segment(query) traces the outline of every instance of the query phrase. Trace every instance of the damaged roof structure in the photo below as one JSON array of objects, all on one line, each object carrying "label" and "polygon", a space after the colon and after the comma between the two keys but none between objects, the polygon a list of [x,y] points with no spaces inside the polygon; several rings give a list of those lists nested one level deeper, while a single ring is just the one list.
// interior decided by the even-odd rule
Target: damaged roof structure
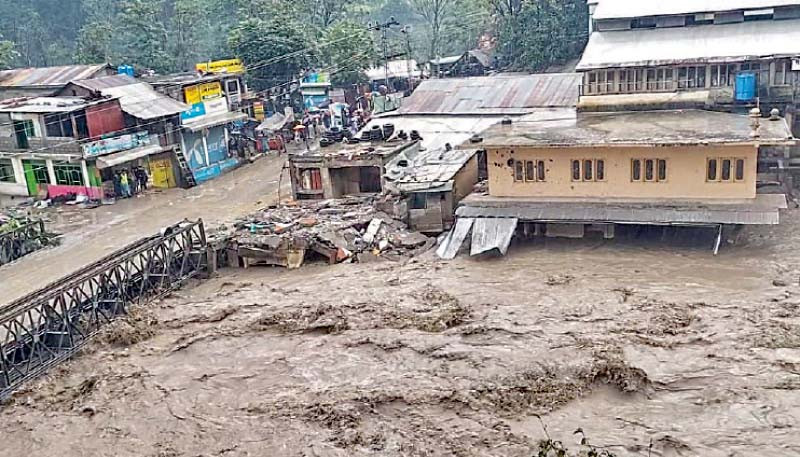
[{"label": "damaged roof structure", "polygon": [[662,111],[606,113],[583,113],[551,120],[529,119],[524,117],[509,125],[497,125],[485,132],[483,147],[490,148],[502,146],[572,147],[576,146],[607,147],[634,146],[657,147],[683,145],[709,145],[740,144],[783,145],[794,141],[785,119],[781,118],[775,120],[761,119],[754,131],[752,118],[736,114],[697,110],[664,110]]},{"label": "damaged roof structure", "polygon": [[447,143],[453,146],[463,143],[506,117],[515,117],[536,113],[542,118],[557,117],[574,110],[577,105],[581,75],[573,73],[563,74],[514,75],[501,75],[481,77],[439,79],[423,81],[410,97],[405,99],[403,105],[399,110],[376,117],[366,126],[366,130],[389,123],[394,124],[396,130],[418,131],[422,137],[422,146],[429,149],[443,148]]},{"label": "damaged roof structure", "polygon": [[76,86],[81,87],[92,93],[109,97],[119,98],[121,107],[124,112],[136,118],[144,120],[150,120],[168,116],[173,116],[188,110],[189,106],[155,91],[150,85],[127,75],[121,74],[71,82]]}]

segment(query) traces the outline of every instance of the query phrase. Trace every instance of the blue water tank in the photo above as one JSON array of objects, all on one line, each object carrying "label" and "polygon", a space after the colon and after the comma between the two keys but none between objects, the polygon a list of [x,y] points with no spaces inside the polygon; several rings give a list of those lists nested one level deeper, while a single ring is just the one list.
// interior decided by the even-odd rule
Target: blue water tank
[{"label": "blue water tank", "polygon": [[756,75],[753,73],[741,73],[736,76],[735,97],[736,101],[746,102],[754,100],[756,97]]}]

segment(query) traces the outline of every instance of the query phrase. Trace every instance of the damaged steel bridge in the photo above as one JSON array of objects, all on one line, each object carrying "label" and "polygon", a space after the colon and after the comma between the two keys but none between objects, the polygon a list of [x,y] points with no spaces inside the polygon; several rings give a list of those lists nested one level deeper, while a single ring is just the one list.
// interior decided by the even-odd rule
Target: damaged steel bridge
[{"label": "damaged steel bridge", "polygon": [[6,232],[0,234],[0,266],[14,261],[41,248],[49,242],[49,237],[45,230],[44,222],[40,220],[24,221],[20,226]]},{"label": "damaged steel bridge", "polygon": [[23,383],[42,374],[50,368],[70,358],[105,324],[128,312],[129,306],[159,298],[205,270],[207,261],[207,239],[202,221],[181,223],[163,230],[160,234],[140,240],[62,279],[44,287],[0,309],[0,398],[6,398]]}]

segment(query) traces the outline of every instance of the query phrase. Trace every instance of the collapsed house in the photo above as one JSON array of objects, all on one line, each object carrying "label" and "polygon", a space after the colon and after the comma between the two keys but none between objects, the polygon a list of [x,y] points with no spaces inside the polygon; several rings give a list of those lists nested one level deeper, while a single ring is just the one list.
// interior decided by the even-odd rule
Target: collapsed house
[{"label": "collapsed house", "polygon": [[323,147],[315,145],[314,149],[289,154],[289,168],[293,193],[296,200],[338,199],[347,196],[382,193],[383,189],[383,176],[386,164],[402,152],[419,151],[419,141],[413,140],[393,139],[388,141],[361,142],[353,144],[334,144]]},{"label": "collapsed house", "polygon": [[396,203],[390,198],[376,195],[271,207],[251,215],[237,222],[233,232],[215,236],[218,253],[216,264],[224,264],[246,268],[255,265],[266,265],[299,268],[307,259],[320,258],[331,264],[347,261],[366,262],[382,259],[396,259],[417,255],[434,247],[435,240],[419,233],[408,230],[406,224],[380,209],[384,207],[391,208]]},{"label": "collapsed house", "polygon": [[450,228],[455,220],[455,208],[462,199],[471,193],[478,180],[478,149],[453,149],[448,146],[439,149],[425,150],[410,150],[400,153],[387,164],[384,179],[387,192],[403,196],[401,209],[395,213],[404,215],[411,229],[426,233],[440,233]]},{"label": "collapsed house", "polygon": [[616,225],[700,226],[718,229],[715,251],[719,248],[723,227],[779,223],[779,210],[787,207],[785,195],[757,193],[757,162],[759,147],[795,144],[786,120],[776,114],[766,120],[756,112],[749,117],[734,114],[695,110],[581,114],[568,119],[506,122],[485,132],[484,139],[488,163],[488,194],[468,196],[457,210],[457,223],[439,248],[439,256],[453,258],[471,231],[471,255],[497,250],[505,254],[515,232],[549,236],[582,237],[589,230],[598,230],[607,238],[613,237]]}]

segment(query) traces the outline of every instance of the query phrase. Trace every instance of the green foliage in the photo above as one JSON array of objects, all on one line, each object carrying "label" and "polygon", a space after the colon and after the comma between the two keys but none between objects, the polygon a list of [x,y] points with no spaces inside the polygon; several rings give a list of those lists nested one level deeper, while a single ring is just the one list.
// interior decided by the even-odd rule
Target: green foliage
[{"label": "green foliage", "polygon": [[249,74],[252,85],[257,88],[266,88],[275,86],[293,79],[305,68],[311,63],[311,57],[306,50],[306,38],[300,25],[290,20],[275,17],[270,19],[249,18],[242,21],[232,29],[228,40],[230,47],[236,56],[244,60],[250,69]]},{"label": "green foliage", "polygon": [[378,59],[372,35],[363,25],[350,21],[342,21],[325,30],[317,51],[321,61],[332,74],[332,82],[337,85],[348,85],[366,82],[367,78],[363,70],[371,66]]},{"label": "green foliage", "polygon": [[94,64],[112,61],[112,53],[113,27],[111,23],[103,21],[86,23],[80,30],[77,42],[77,48],[75,58],[77,62],[85,64]]},{"label": "green foliage", "polygon": [[516,2],[512,0],[493,0],[498,14],[499,50],[506,66],[513,69],[541,71],[553,64],[563,63],[570,59],[579,57],[588,38],[588,8],[584,0],[520,0]]},{"label": "green foliage", "polygon": [[9,67],[11,63],[18,55],[13,42],[5,40],[0,40],[0,69],[5,69]]},{"label": "green foliage", "polygon": [[164,17],[164,0],[124,0],[121,4],[121,10],[117,17],[121,41],[121,50],[120,55],[121,63],[134,65],[138,68],[152,69],[158,72],[167,72],[173,69],[173,56],[167,51],[167,28],[163,21]]}]

